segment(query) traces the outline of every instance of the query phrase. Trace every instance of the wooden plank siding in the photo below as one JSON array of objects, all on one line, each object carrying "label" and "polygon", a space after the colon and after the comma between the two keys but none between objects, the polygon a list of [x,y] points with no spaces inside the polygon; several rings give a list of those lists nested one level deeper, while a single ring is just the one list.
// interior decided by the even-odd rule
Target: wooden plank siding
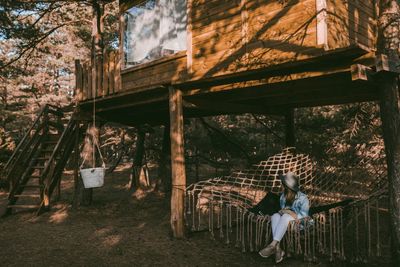
[{"label": "wooden plank siding", "polygon": [[193,74],[192,79],[199,79],[262,68],[290,61],[299,60],[318,55],[321,49],[316,46],[316,7],[315,0],[288,1],[285,5],[278,1],[254,0],[226,1],[211,1],[193,0],[193,11],[191,15],[193,23],[192,27],[193,43]]},{"label": "wooden plank siding", "polygon": [[[113,52],[104,56],[102,75],[97,81],[102,83],[100,89],[90,88],[94,78],[90,66],[80,66],[79,88],[83,91],[79,96],[82,101],[93,98],[97,94],[97,98],[129,91],[136,92],[174,85],[184,88],[192,84],[223,78],[228,85],[230,80],[224,78],[233,75],[251,75],[256,72],[305,61],[317,59],[329,52],[359,46],[368,51],[374,51],[376,43],[376,13],[375,0],[350,0],[346,1],[326,0],[289,0],[285,1],[267,0],[188,0],[188,35],[187,40],[188,50],[133,67],[121,70],[123,63],[121,56],[122,48],[117,52]],[[121,14],[138,1],[134,0],[119,1]]]},{"label": "wooden plank siding", "polygon": [[355,0],[345,1],[327,0],[327,13],[328,35],[328,47],[331,49],[346,47],[352,45],[359,45],[371,51],[374,51],[376,47],[377,27],[377,17],[375,7],[375,0]]},{"label": "wooden plank siding", "polygon": [[151,62],[127,69],[121,72],[123,91],[133,90],[147,86],[152,87],[165,85],[178,82],[182,82],[186,80],[187,76],[187,72],[186,51],[181,51],[176,54]]}]

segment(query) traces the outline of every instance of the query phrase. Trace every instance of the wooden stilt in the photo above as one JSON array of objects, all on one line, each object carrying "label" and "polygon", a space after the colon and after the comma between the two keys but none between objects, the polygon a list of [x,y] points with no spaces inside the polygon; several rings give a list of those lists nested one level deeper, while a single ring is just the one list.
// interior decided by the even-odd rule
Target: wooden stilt
[{"label": "wooden stilt", "polygon": [[129,187],[132,191],[136,190],[141,186],[140,179],[139,180],[143,161],[145,146],[144,148],[145,143],[145,139],[146,133],[140,128],[138,128],[136,144],[134,157],[131,171]]},{"label": "wooden stilt", "polygon": [[170,132],[170,124],[167,122],[164,126],[163,138],[162,145],[162,149],[160,157],[158,172],[158,180],[156,186],[156,190],[158,191],[171,192],[171,158],[170,160],[171,155]]},{"label": "wooden stilt", "polygon": [[174,238],[184,238],[184,205],[186,182],[184,150],[183,110],[182,105],[182,92],[170,86],[169,91],[169,100],[170,122],[171,153],[172,184],[171,207],[171,219],[170,221]]},{"label": "wooden stilt", "polygon": [[397,75],[389,74],[380,74],[380,78],[379,80],[381,95],[380,109],[385,147],[387,166],[389,187],[389,205],[391,226],[392,248],[393,261],[400,264],[400,182],[400,115],[399,104],[400,102],[398,86],[398,80]]},{"label": "wooden stilt", "polygon": [[288,113],[285,116],[285,122],[286,122],[285,127],[285,131],[286,137],[285,135],[286,145],[288,147],[294,147],[296,146],[295,133],[294,113],[294,109],[290,109]]},{"label": "wooden stilt", "polygon": [[380,109],[385,147],[387,166],[389,197],[390,222],[392,266],[400,266],[400,107],[399,84],[399,71],[398,67],[400,63],[398,48],[399,39],[398,35],[399,29],[399,24],[393,21],[393,17],[396,17],[400,11],[400,6],[397,0],[380,0],[379,5],[378,31],[376,67],[377,75],[377,83],[380,93]]},{"label": "wooden stilt", "polygon": [[74,210],[78,207],[79,203],[79,193],[80,189],[79,172],[79,164],[80,154],[79,147],[80,131],[79,126],[75,134],[74,154],[74,193],[72,206]]}]

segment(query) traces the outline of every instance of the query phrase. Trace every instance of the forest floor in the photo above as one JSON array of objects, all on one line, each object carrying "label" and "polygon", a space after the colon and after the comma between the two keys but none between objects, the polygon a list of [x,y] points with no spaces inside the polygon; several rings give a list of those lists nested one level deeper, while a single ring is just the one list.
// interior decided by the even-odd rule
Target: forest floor
[{"label": "forest floor", "polygon": [[[175,240],[171,237],[169,219],[170,214],[169,201],[163,196],[152,192],[142,196],[140,200],[132,196],[126,186],[129,176],[128,166],[123,166],[107,177],[103,188],[94,190],[93,203],[90,207],[81,207],[77,210],[72,210],[71,206],[73,182],[71,173],[65,175],[62,184],[62,193],[61,200],[52,207],[51,211],[38,217],[32,212],[20,212],[8,217],[0,219],[0,266],[66,266],[70,265],[89,266],[271,266],[275,265],[272,259],[263,259],[256,252],[250,253],[243,253],[232,245],[228,246],[221,242],[212,240],[207,232],[196,233],[184,240]],[[278,266],[330,266],[326,263],[306,263],[301,260],[287,259]],[[0,191],[0,211],[5,208],[7,194]]]}]

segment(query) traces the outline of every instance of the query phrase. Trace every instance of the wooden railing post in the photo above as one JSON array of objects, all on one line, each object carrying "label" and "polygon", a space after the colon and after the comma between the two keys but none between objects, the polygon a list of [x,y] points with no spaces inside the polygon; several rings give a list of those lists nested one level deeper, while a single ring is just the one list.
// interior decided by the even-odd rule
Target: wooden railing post
[{"label": "wooden railing post", "polygon": [[179,90],[172,87],[169,87],[169,102],[170,124],[171,154],[172,184],[171,207],[171,216],[170,221],[174,237],[177,238],[184,238],[184,207],[186,183],[184,149],[184,136],[183,113],[182,92]]},{"label": "wooden railing post", "polygon": [[109,95],[109,60],[109,56],[107,52],[104,52],[103,55],[103,72],[102,87],[103,91],[102,95],[105,96]]},{"label": "wooden railing post", "polygon": [[115,92],[115,54],[114,52],[110,52],[109,57],[109,93],[112,94]]},{"label": "wooden railing post", "polygon": [[82,74],[83,76],[82,70],[82,66],[80,62],[80,60],[75,60],[75,97],[76,101],[81,101],[83,96],[82,89],[83,91],[83,87]]}]

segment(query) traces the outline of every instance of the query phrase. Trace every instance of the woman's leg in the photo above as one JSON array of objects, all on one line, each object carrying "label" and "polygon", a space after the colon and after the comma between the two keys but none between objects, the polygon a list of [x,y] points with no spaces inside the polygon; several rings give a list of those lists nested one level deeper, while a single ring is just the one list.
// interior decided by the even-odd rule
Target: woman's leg
[{"label": "woman's leg", "polygon": [[273,237],[274,241],[280,242],[282,239],[287,230],[289,222],[294,220],[294,219],[291,215],[287,214],[283,214],[280,218],[280,219],[273,233]]},{"label": "woman's leg", "polygon": [[[275,253],[276,249],[277,241],[273,240],[270,244],[261,250],[260,250],[259,254],[263,257],[268,257],[274,253]],[[279,223],[281,219],[281,215],[279,213],[275,213],[271,218],[271,226],[272,234],[274,235],[275,230],[278,226]]]},{"label": "woman's leg", "polygon": [[281,218],[281,215],[279,213],[275,213],[271,218],[271,227],[273,237],[274,235],[274,234],[278,225],[279,222]]}]

